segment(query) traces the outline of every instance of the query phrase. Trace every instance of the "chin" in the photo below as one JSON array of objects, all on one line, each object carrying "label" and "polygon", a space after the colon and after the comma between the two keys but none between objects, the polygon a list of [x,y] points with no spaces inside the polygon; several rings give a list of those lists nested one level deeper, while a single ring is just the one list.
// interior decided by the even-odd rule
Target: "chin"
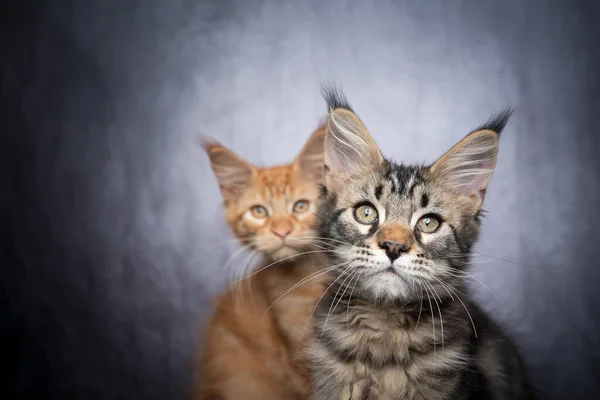
[{"label": "chin", "polygon": [[387,301],[406,300],[410,298],[414,290],[410,281],[396,274],[392,274],[387,272],[383,272],[366,278],[364,284],[365,291],[371,295],[375,300],[382,301]]},{"label": "chin", "polygon": [[302,252],[299,250],[291,247],[285,246],[271,252],[270,251],[269,257],[274,261],[280,261],[285,258],[289,258],[290,261],[292,261],[296,258],[292,257]]}]

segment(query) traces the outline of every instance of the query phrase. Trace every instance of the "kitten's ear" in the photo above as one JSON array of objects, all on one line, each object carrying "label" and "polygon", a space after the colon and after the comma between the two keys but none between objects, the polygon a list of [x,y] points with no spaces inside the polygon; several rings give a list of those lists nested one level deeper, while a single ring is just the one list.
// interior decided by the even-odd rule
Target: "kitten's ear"
[{"label": "kitten's ear", "polygon": [[325,146],[325,172],[324,183],[327,188],[339,178],[348,178],[354,176],[362,171],[376,168],[383,163],[383,157],[377,145],[362,122],[356,114],[347,108],[335,108],[330,112],[326,127]]},{"label": "kitten's ear", "polygon": [[323,180],[324,160],[324,144],[326,119],[324,117],[320,122],[317,128],[312,134],[304,146],[294,162],[294,168],[301,172],[306,179],[315,183],[321,184]]},{"label": "kitten's ear", "polygon": [[209,156],[212,168],[218,181],[221,193],[224,199],[228,201],[234,201],[239,199],[243,193],[251,183],[253,174],[255,169],[252,165],[241,158],[231,151],[212,139],[203,137],[198,140],[199,144],[205,149]]},{"label": "kitten's ear", "polygon": [[478,210],[481,208],[487,187],[496,165],[499,141],[499,131],[487,129],[481,129],[468,135],[451,149],[431,166],[430,170],[436,180],[443,182],[446,186],[454,190],[461,195],[471,199],[474,203],[474,208]]}]

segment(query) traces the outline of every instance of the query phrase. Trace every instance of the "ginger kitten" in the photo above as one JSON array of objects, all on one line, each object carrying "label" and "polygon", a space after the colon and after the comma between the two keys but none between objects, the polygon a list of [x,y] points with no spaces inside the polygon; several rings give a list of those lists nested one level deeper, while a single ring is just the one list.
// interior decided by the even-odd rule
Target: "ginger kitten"
[{"label": "ginger kitten", "polygon": [[[304,339],[311,336],[306,330],[308,318],[324,288],[322,279],[308,277],[323,266],[324,261],[317,250],[313,249],[315,214],[323,168],[324,125],[321,125],[311,136],[298,156],[291,164],[265,168],[254,166],[214,141],[205,141],[203,145],[208,154],[225,202],[226,221],[241,243],[263,253],[268,261],[260,266],[246,279],[233,284],[231,288],[217,299],[216,309],[206,328],[205,342],[201,353],[194,399],[257,400],[305,399],[309,397],[310,376],[303,358]],[[292,286],[307,277],[305,284],[285,294]]]},{"label": "ginger kitten", "polygon": [[532,399],[533,395],[519,354],[502,330],[466,294],[468,290],[465,280],[471,250],[479,234],[481,209],[487,185],[495,168],[500,134],[511,114],[505,112],[466,137],[430,166],[414,166],[400,165],[384,158],[368,131],[339,91],[325,91],[330,113],[326,129],[324,186],[318,212],[320,219],[319,235],[336,249],[331,261],[343,263],[340,267],[328,272],[330,286],[315,313],[315,335],[311,348],[316,392],[315,400],[360,399],[395,400]]}]

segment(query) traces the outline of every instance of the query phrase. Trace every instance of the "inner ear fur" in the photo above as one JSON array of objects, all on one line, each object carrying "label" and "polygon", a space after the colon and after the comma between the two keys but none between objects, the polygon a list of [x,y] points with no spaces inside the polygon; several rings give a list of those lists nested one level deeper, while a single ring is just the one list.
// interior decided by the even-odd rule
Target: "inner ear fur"
[{"label": "inner ear fur", "polygon": [[375,169],[383,163],[383,157],[378,147],[365,126],[357,115],[348,109],[339,108],[331,111],[326,125],[325,148],[325,186],[333,184],[336,179],[348,179],[362,172]]},{"label": "inner ear fur", "polygon": [[468,135],[453,147],[428,168],[434,180],[442,182],[447,187],[453,190],[460,195],[472,199],[476,204],[476,208],[480,207],[483,201],[487,187],[495,169],[497,159],[499,140],[499,133],[484,128]]}]

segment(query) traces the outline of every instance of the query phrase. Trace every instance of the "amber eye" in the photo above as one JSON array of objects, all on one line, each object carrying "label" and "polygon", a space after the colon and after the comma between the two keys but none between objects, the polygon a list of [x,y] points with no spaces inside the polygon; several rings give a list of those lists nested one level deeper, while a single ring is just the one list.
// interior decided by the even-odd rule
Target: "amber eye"
[{"label": "amber eye", "polygon": [[378,213],[375,207],[372,204],[368,203],[367,204],[363,204],[355,208],[354,212],[354,216],[357,222],[367,225],[371,225],[377,223],[378,219]]},{"label": "amber eye", "polygon": [[296,202],[293,207],[293,212],[299,214],[308,211],[309,207],[309,202],[305,200],[300,200]]},{"label": "amber eye", "polygon": [[421,217],[417,223],[417,227],[421,232],[426,233],[433,233],[439,229],[441,222],[439,218],[433,215],[426,215]]},{"label": "amber eye", "polygon": [[258,205],[254,206],[250,209],[252,213],[252,215],[256,218],[260,218],[258,219],[264,218],[268,216],[268,212],[266,208],[262,206]]}]

